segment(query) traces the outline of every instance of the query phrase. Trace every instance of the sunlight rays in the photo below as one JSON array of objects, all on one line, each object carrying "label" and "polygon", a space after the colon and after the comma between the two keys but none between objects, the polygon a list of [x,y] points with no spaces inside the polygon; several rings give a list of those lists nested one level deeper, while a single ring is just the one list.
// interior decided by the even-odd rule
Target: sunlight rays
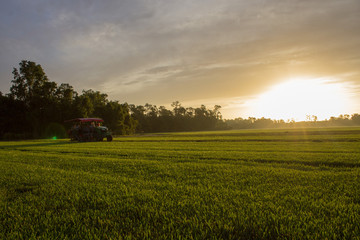
[{"label": "sunlight rays", "polygon": [[249,112],[255,117],[263,117],[275,119],[293,119],[297,121],[306,120],[307,116],[316,115],[320,121],[321,120],[349,112],[351,109],[353,104],[350,98],[349,91],[349,87],[345,83],[341,83],[333,79],[327,78],[310,78],[298,77],[274,86],[264,93],[247,103]]}]

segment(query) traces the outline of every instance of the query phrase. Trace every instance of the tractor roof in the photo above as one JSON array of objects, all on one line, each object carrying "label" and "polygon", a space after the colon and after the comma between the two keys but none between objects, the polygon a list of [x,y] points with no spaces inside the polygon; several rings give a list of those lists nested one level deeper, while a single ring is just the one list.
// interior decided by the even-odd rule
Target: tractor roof
[{"label": "tractor roof", "polygon": [[100,118],[76,118],[74,119],[64,121],[66,122],[102,122],[104,121]]}]

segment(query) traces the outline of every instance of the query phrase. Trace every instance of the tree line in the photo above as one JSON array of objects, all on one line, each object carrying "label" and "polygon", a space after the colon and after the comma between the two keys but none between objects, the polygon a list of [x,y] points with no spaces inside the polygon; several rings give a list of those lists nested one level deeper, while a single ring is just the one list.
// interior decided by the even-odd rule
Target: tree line
[{"label": "tree line", "polygon": [[125,135],[137,133],[169,132],[182,131],[195,131],[231,129],[272,128],[305,127],[352,126],[360,125],[360,114],[342,115],[323,121],[318,121],[316,116],[308,116],[306,121],[301,122],[278,120],[263,118],[237,118],[223,121],[220,110],[221,106],[215,105],[213,109],[208,109],[204,104],[197,108],[189,107],[183,107],[180,102],[176,101],[171,104],[172,110],[168,109],[164,106],[158,106],[150,104],[137,105],[108,100],[108,95],[94,90],[83,90],[79,95],[72,86],[66,83],[59,84],[49,80],[41,66],[31,61],[24,60],[19,63],[19,68],[13,68],[13,78],[9,93],[4,95],[0,91],[0,139],[48,138],[53,136],[66,137],[66,128],[71,126],[64,126],[65,120],[82,117],[97,117],[102,118],[115,135]]},{"label": "tree line", "polygon": [[220,111],[221,106],[215,106],[213,110],[209,110],[203,105],[198,108],[183,108],[179,102],[173,102],[173,109],[169,110],[162,106],[158,107],[150,104],[141,105],[137,106],[108,100],[108,95],[94,90],[83,90],[81,94],[77,93],[72,86],[67,83],[56,84],[56,82],[50,81],[41,65],[31,61],[24,60],[19,63],[19,68],[13,68],[13,78],[9,93],[4,95],[0,91],[0,139],[48,138],[53,136],[66,137],[66,131],[65,120],[82,117],[97,117],[102,118],[115,135],[123,135],[146,132],[183,131],[202,130],[213,130],[218,128],[223,124]]},{"label": "tree line", "polygon": [[0,92],[0,137],[4,139],[40,138],[56,136],[59,137],[66,137],[66,130],[64,124],[65,120],[81,117],[101,117],[116,134],[129,134],[134,133],[136,126],[136,121],[131,117],[128,104],[121,104],[116,101],[109,101],[106,94],[91,90],[83,90],[81,94],[78,94],[73,87],[66,83],[58,84],[48,79],[42,67],[34,62],[24,60],[19,63],[19,68],[14,68],[12,84],[9,94],[4,95]]},{"label": "tree line", "polygon": [[171,105],[173,109],[169,110],[163,106],[158,107],[148,103],[144,106],[140,105],[137,106],[133,104],[129,105],[132,117],[137,120],[138,124],[136,130],[138,132],[165,132],[188,131],[193,131],[214,130],[225,129],[226,127],[220,111],[221,106],[215,105],[213,109],[207,109],[204,104],[197,108],[189,107],[187,108],[183,107],[179,101],[174,101]]},{"label": "tree line", "polygon": [[308,117],[306,121],[299,121],[297,122],[293,120],[283,121],[285,120],[274,120],[266,118],[256,118],[250,117],[245,119],[243,118],[238,118],[226,120],[224,121],[227,128],[230,129],[247,129],[270,128],[295,128],[318,127],[325,127],[348,126],[360,126],[360,115],[356,113],[348,116],[348,114],[340,115],[337,117],[331,117],[327,120],[318,121],[318,118],[315,116]]}]

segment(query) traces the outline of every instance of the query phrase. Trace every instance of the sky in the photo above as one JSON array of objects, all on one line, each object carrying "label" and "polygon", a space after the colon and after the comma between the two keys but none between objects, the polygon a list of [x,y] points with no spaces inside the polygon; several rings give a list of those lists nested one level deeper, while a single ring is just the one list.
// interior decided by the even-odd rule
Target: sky
[{"label": "sky", "polygon": [[[197,107],[204,103],[210,109],[215,105],[221,105],[224,118],[247,117],[251,116],[279,118],[280,114],[271,114],[282,111],[291,112],[280,117],[290,119],[292,109],[303,109],[302,115],[319,114],[323,118],[342,113],[360,113],[360,0],[354,0],[154,0],[65,0],[61,1],[49,0],[0,0],[0,91],[7,94],[11,85],[12,69],[22,60],[34,61],[42,66],[50,80],[59,83],[70,83],[79,93],[84,89],[92,89],[108,94],[109,99],[138,105],[151,104],[168,106],[175,101],[180,101],[184,107]],[[316,95],[322,99],[332,99],[333,102],[320,101],[314,112],[306,112],[317,100]],[[340,102],[344,104],[325,112],[321,112],[325,107]],[[294,102],[293,108],[282,106],[283,102]],[[295,80],[308,85],[285,84]],[[301,100],[314,99],[307,105]],[[279,91],[283,85],[288,87]]]}]

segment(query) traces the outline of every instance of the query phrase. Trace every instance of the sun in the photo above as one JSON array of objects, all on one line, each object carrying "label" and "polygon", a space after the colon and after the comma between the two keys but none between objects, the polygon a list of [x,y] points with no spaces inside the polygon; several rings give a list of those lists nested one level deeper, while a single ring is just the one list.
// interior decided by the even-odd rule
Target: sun
[{"label": "sun", "polygon": [[282,119],[284,120],[293,119],[297,121],[301,121],[305,120],[310,116],[317,116],[317,119],[321,120],[349,112],[352,105],[349,97],[348,90],[345,84],[331,79],[319,78],[292,78],[278,85],[273,86],[266,92],[256,97],[253,101],[249,102],[249,109],[253,114],[254,117],[264,117],[274,119]]}]

